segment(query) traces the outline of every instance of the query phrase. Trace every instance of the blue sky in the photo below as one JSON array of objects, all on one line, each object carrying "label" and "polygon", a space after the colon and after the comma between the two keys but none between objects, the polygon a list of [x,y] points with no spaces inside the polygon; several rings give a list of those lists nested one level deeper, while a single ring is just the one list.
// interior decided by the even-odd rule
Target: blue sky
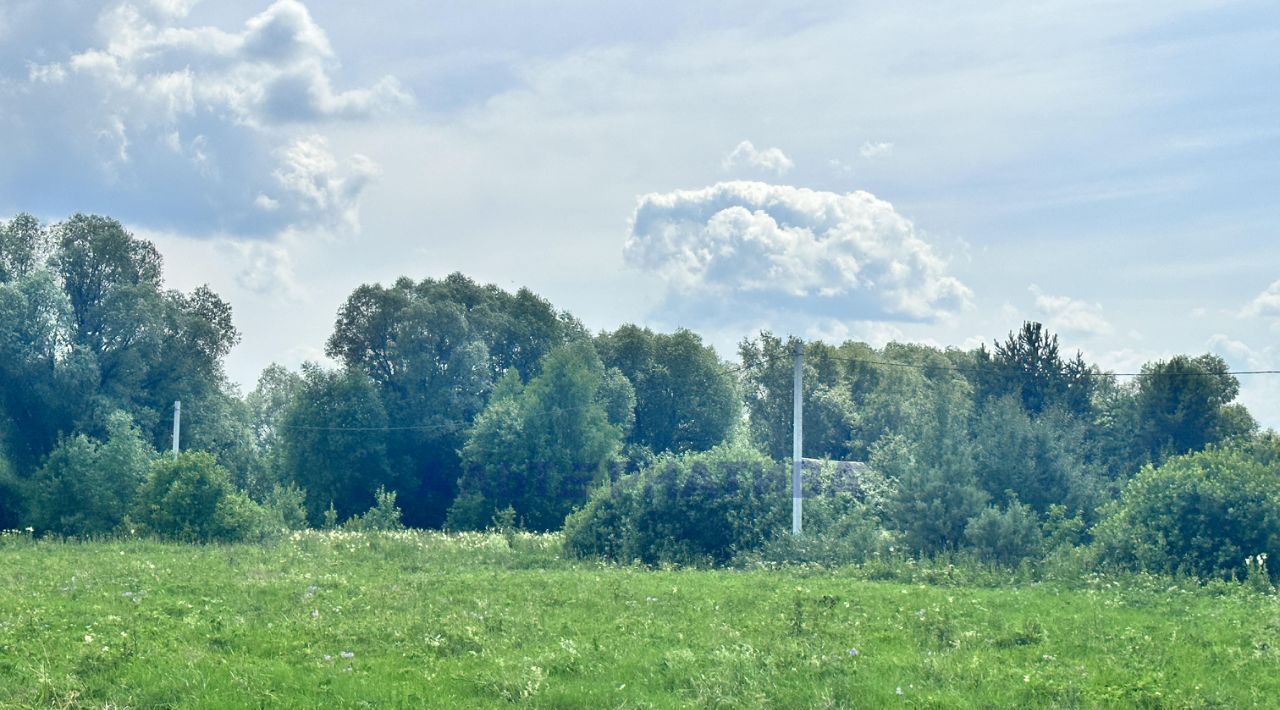
[{"label": "blue sky", "polygon": [[[230,375],[249,387],[265,364],[318,358],[340,302],[359,283],[462,272],[509,288],[526,284],[599,330],[629,321],[699,330],[729,356],[734,342],[762,327],[812,338],[921,341],[967,348],[1003,336],[1027,318],[1047,322],[1066,347],[1120,372],[1178,353],[1217,352],[1236,369],[1280,369],[1280,51],[1280,8],[1267,2],[1069,2],[865,3],[470,2],[466,3],[197,0],[8,0],[0,5],[0,216],[26,210],[53,221],[78,210],[111,214],[161,247],[174,288],[208,283],[231,300],[246,338],[229,359]],[[1244,378],[1242,399],[1267,426],[1280,427],[1280,378]]]}]

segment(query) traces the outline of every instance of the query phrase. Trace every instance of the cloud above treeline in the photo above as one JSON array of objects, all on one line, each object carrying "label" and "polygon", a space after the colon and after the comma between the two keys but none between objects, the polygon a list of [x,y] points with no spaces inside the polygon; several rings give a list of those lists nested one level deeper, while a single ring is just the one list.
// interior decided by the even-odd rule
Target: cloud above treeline
[{"label": "cloud above treeline", "polygon": [[287,228],[351,229],[357,225],[360,193],[377,170],[365,157],[335,155],[319,132],[331,121],[364,121],[404,110],[414,100],[394,77],[385,77],[366,87],[335,89],[338,58],[325,33],[299,0],[277,0],[233,31],[186,23],[193,0],[141,0],[111,4],[96,16],[87,13],[80,23],[91,25],[67,36],[84,38],[81,45],[58,51],[65,39],[23,46],[22,75],[0,77],[0,99],[15,112],[0,137],[0,151],[11,157],[0,169],[0,183],[15,203],[0,207],[60,213],[74,209],[105,209],[127,221],[194,234],[223,232],[273,234]]},{"label": "cloud above treeline", "polygon": [[1031,285],[1028,290],[1034,295],[1036,309],[1050,327],[1061,332],[1080,335],[1110,335],[1114,330],[1112,324],[1105,318],[1102,305],[1060,295],[1052,295],[1045,293],[1036,285]]},{"label": "cloud above treeline", "polygon": [[947,272],[947,265],[909,220],[896,212],[891,204],[863,191],[844,194],[737,180],[700,189],[648,194],[640,198],[623,251],[628,264],[662,279],[669,287],[663,310],[671,319],[688,323],[819,317],[853,320],[878,319],[904,321],[930,321],[968,306],[971,290]]},{"label": "cloud above treeline", "polygon": [[1280,280],[1274,282],[1266,289],[1245,306],[1240,314],[1245,317],[1256,317],[1280,319]]}]

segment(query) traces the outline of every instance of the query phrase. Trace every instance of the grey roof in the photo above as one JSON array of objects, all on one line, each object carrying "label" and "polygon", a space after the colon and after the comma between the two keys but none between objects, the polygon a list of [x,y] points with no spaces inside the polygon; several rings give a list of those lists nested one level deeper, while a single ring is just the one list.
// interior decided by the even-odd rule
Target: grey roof
[{"label": "grey roof", "polygon": [[823,459],[803,458],[802,462],[803,484],[805,497],[829,496],[844,492],[861,499],[865,493],[862,481],[873,471],[867,463],[858,461],[842,461]]}]

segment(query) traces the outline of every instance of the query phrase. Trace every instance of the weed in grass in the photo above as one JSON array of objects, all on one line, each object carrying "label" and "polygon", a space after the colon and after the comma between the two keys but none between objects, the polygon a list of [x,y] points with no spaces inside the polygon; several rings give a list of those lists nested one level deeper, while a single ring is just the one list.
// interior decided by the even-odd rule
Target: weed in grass
[{"label": "weed in grass", "polygon": [[280,706],[485,707],[515,702],[540,707],[874,707],[898,704],[941,707],[1266,706],[1280,689],[1272,669],[1280,652],[1280,614],[1274,594],[1260,594],[1252,581],[1205,583],[1146,575],[1037,580],[1045,572],[997,570],[957,560],[877,563],[840,569],[771,567],[746,570],[650,569],[560,559],[558,536],[525,533],[449,535],[427,532],[356,533],[304,532],[264,546],[180,546],[137,539],[82,543],[7,538],[0,546],[0,566],[27,584],[0,586],[0,707],[181,707]]}]

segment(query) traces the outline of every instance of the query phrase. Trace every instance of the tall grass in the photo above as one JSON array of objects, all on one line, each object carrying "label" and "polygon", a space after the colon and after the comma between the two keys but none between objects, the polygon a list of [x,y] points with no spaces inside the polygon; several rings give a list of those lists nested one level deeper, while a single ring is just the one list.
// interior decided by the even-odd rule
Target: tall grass
[{"label": "tall grass", "polygon": [[1280,659],[1280,608],[1275,597],[1246,585],[1139,576],[1069,576],[1070,565],[1009,570],[958,559],[915,562],[887,558],[848,568],[750,566],[732,570],[647,569],[562,559],[556,535],[304,532],[268,545],[183,546],[136,539],[80,543],[33,540],[21,533],[0,538],[0,707],[494,707],[518,702],[536,707],[874,707],[895,705],[957,707],[1230,707],[1271,706],[1280,684],[1272,670]]}]

